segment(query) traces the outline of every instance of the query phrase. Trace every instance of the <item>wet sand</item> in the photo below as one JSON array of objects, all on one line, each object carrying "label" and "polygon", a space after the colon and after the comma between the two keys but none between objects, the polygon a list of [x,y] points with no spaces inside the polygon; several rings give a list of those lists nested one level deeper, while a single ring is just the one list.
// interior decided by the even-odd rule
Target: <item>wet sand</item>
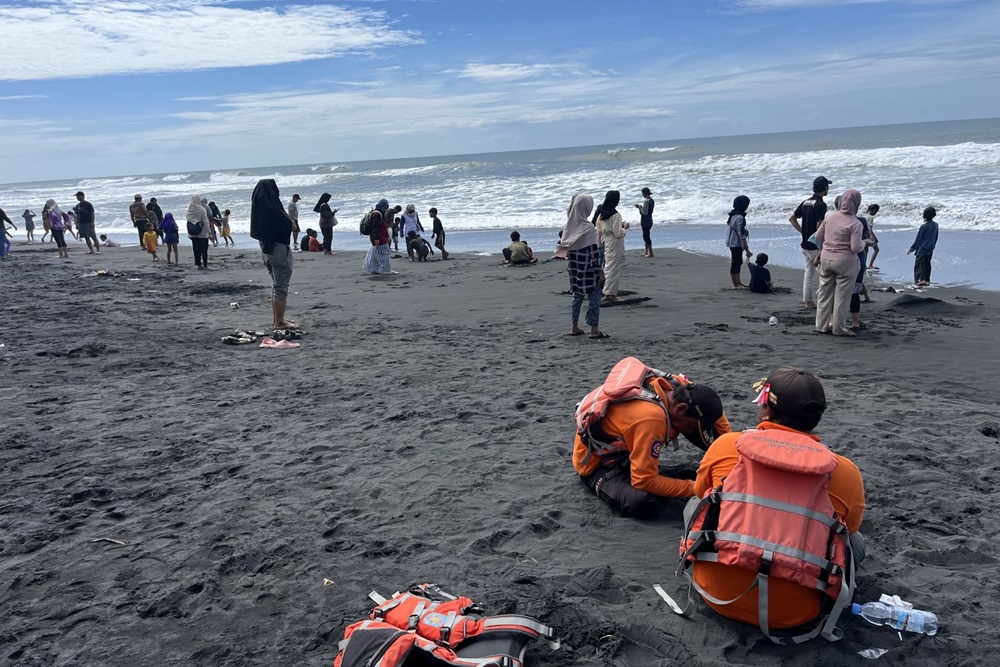
[{"label": "wet sand", "polygon": [[[221,335],[270,323],[267,275],[254,252],[210,250],[213,272],[193,271],[190,246],[182,246],[183,268],[155,264],[133,247],[57,260],[54,251],[18,246],[2,267],[0,383],[5,408],[0,440],[0,663],[15,665],[329,665],[345,625],[368,614],[368,591],[390,592],[427,580],[485,603],[489,611],[533,614],[559,631],[563,649],[533,645],[528,665],[843,665],[867,647],[890,648],[881,665],[978,665],[1000,645],[1000,552],[993,538],[1000,516],[1000,295],[963,289],[874,294],[863,315],[870,328],[854,340],[817,335],[799,301],[801,271],[771,269],[783,293],[765,296],[727,290],[728,260],[659,249],[651,261],[629,252],[621,283],[636,303],[602,309],[601,327],[611,339],[570,338],[565,262],[547,261],[525,268],[502,268],[497,257],[469,256],[421,265],[394,259],[399,277],[364,276],[358,253],[297,255],[288,314],[309,332],[294,351],[222,346]],[[651,589],[658,582],[679,600],[687,587],[675,576],[681,503],[668,503],[655,521],[619,519],[580,484],[569,462],[575,404],[627,355],[715,386],[736,429],[754,426],[751,383],[779,364],[793,364],[820,374],[831,404],[818,430],[830,447],[854,459],[866,479],[868,509],[862,529],[870,541],[855,601],[894,593],[941,616],[937,637],[906,636],[845,617],[843,642],[774,647],[754,628],[719,618],[702,605],[689,620],[674,616]],[[666,456],[669,463],[698,462],[698,451],[688,444]],[[117,277],[80,277],[101,268],[124,273]]]}]

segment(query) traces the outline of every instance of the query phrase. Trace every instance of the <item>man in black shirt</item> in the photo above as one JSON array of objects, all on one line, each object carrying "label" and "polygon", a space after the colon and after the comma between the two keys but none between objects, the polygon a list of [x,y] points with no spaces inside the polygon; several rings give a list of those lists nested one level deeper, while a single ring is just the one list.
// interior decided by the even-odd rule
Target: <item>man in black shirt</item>
[{"label": "man in black shirt", "polygon": [[820,251],[819,246],[810,238],[815,234],[827,211],[827,207],[823,199],[829,192],[829,186],[834,184],[823,175],[813,180],[813,195],[799,204],[795,210],[789,217],[789,221],[794,228],[801,233],[802,240],[801,247],[805,262],[805,271],[803,281],[803,301],[807,308],[816,308],[815,297],[818,282],[818,273],[816,267],[816,261]]},{"label": "man in black shirt", "polygon": [[76,197],[79,203],[74,208],[77,217],[78,237],[85,239],[88,247],[88,254],[100,254],[100,243],[98,240],[95,229],[95,210],[92,204],[85,200],[85,195],[82,191],[76,192]]}]

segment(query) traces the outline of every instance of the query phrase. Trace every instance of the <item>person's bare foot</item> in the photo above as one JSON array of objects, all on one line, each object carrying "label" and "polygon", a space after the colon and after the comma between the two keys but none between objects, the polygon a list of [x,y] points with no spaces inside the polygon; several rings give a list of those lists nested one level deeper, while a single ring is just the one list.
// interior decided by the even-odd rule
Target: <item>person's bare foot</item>
[{"label": "person's bare foot", "polygon": [[810,301],[805,303],[805,308],[808,309],[816,309],[816,305],[814,302]]}]

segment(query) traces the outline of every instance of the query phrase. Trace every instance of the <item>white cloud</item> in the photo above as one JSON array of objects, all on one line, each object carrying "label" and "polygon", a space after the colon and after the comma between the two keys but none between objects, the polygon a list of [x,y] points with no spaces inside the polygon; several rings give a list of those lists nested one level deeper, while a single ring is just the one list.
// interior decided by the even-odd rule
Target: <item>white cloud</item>
[{"label": "white cloud", "polygon": [[[4,63],[0,70],[0,80],[35,80],[88,77],[112,74],[167,72],[279,64],[373,51],[391,43],[395,46],[420,41],[413,33],[395,29],[383,11],[347,8],[326,4],[288,4],[254,9],[212,0],[179,2],[123,0],[99,3],[80,0],[42,0],[29,5],[0,5],[0,23],[3,27]],[[55,36],[39,49],[40,27],[43,35]]]},{"label": "white cloud", "polygon": [[0,101],[15,101],[31,99],[43,99],[48,96],[36,94],[25,94],[23,95],[14,95],[0,96]]},{"label": "white cloud", "polygon": [[474,63],[467,65],[457,72],[457,76],[464,78],[469,78],[485,82],[510,81],[537,77],[544,74],[550,74],[557,69],[553,65],[534,64],[502,63],[493,64]]}]

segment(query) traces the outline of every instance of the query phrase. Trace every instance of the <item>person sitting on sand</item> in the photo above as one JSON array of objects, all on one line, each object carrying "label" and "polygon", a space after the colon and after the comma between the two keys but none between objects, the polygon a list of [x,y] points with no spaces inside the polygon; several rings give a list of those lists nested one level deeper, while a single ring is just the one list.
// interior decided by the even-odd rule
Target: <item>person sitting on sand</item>
[{"label": "person sitting on sand", "polygon": [[318,232],[311,228],[307,230],[307,239],[303,239],[306,244],[304,250],[310,252],[323,252],[323,246],[318,237]]},{"label": "person sitting on sand", "polygon": [[114,248],[121,247],[119,243],[113,240],[108,238],[106,234],[102,234],[98,237],[104,247],[110,247]]},{"label": "person sitting on sand", "polygon": [[757,293],[772,293],[772,282],[770,273],[768,269],[764,268],[769,260],[768,254],[763,253],[759,253],[756,257],[754,264],[748,264],[751,278],[749,285],[749,291]]},{"label": "person sitting on sand", "polygon": [[[865,539],[859,532],[865,509],[864,485],[858,468],[852,461],[827,449],[814,431],[827,407],[823,386],[813,374],[788,366],[779,368],[755,384],[760,421],[755,430],[722,434],[708,449],[701,461],[694,484],[695,494],[701,499],[721,488],[721,514],[726,516],[727,493],[750,493],[750,499],[740,503],[741,529],[748,532],[735,538],[710,537],[703,541],[713,557],[702,560],[697,558],[700,548],[693,550],[693,582],[710,607],[726,618],[760,626],[766,631],[792,628],[816,620],[828,601],[824,593],[782,577],[780,571],[804,562],[786,559],[795,548],[808,553],[807,535],[819,532],[820,562],[839,538],[830,528],[845,530],[854,558],[844,557],[848,588],[844,602],[849,604],[855,567],[865,557]],[[735,549],[762,541],[779,541],[786,548],[763,584],[756,581],[763,567],[751,570],[723,562]],[[760,497],[767,500],[785,499],[781,515],[788,518],[788,527],[780,538],[770,529],[776,508],[753,500]],[[827,491],[815,508],[796,504],[794,500],[806,497],[815,504],[817,496],[811,477]],[[692,507],[684,513],[698,526],[699,512]],[[824,522],[810,521],[806,513],[828,517]],[[759,614],[761,597],[766,594],[766,616]],[[712,530],[707,514],[699,530]],[[780,490],[773,487],[775,479],[787,480]],[[807,487],[808,493],[794,493],[800,483]],[[832,597],[843,591],[839,589],[827,591]],[[715,517],[720,517],[720,506],[714,506]],[[749,465],[755,466],[759,475],[751,474]],[[753,484],[756,479],[766,480],[756,488]],[[796,466],[809,472],[795,472]],[[719,525],[720,534],[727,526]]]},{"label": "person sitting on sand", "polygon": [[[572,456],[573,465],[584,484],[622,516],[642,518],[655,514],[663,498],[689,498],[695,495],[695,468],[688,466],[663,467],[661,456],[666,453],[666,446],[681,435],[705,451],[718,435],[729,432],[730,428],[720,397],[710,386],[691,381],[682,375],[670,375],[649,369],[642,386],[651,394],[646,400],[628,400],[609,404],[604,416],[584,433],[577,431]],[[630,361],[642,365],[637,359],[626,359],[619,363],[608,377],[608,382],[629,372],[622,365]],[[589,395],[580,406],[591,404]],[[595,452],[595,443],[599,446],[608,443]],[[578,408],[578,425],[581,416]]]},{"label": "person sitting on sand", "polygon": [[538,259],[533,256],[533,252],[526,242],[522,241],[518,231],[514,231],[510,233],[511,243],[505,248],[501,250],[504,257],[502,264],[513,266],[523,266],[536,263]]}]

